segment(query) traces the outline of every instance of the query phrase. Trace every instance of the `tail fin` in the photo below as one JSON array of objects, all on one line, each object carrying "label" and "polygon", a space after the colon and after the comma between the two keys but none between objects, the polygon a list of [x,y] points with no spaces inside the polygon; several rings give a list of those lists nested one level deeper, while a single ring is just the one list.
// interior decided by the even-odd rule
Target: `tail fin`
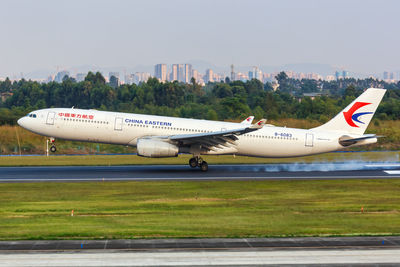
[{"label": "tail fin", "polygon": [[326,123],[318,127],[314,128],[314,130],[329,131],[336,131],[345,132],[351,134],[362,135],[367,128],[374,114],[386,91],[385,89],[370,88],[365,91],[356,99],[349,105],[332,119]]},{"label": "tail fin", "polygon": [[249,128],[255,129],[253,128],[259,129],[263,128],[267,120],[266,119],[262,119],[260,120],[254,124],[252,124]]},{"label": "tail fin", "polygon": [[254,116],[249,116],[249,117],[242,121],[241,123],[244,124],[251,124],[254,118]]}]

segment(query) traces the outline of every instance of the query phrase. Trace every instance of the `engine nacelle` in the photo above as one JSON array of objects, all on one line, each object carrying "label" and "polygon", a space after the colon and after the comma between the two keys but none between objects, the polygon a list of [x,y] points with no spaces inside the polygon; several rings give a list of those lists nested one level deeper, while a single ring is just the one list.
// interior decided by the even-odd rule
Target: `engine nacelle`
[{"label": "engine nacelle", "polygon": [[138,139],[137,144],[137,153],[139,156],[156,158],[165,157],[175,157],[178,155],[179,149],[177,146],[160,140],[148,139]]}]

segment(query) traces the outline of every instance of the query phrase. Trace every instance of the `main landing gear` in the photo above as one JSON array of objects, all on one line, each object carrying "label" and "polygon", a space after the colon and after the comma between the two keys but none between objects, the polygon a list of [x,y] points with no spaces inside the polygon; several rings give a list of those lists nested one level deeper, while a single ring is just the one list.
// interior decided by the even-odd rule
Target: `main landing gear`
[{"label": "main landing gear", "polygon": [[55,153],[57,150],[55,143],[55,139],[54,138],[50,138],[51,148],[50,146],[50,151],[53,153]]},{"label": "main landing gear", "polygon": [[201,171],[205,172],[208,171],[208,166],[207,162],[202,159],[201,157],[197,156],[195,156],[189,160],[189,163],[190,167],[194,168],[196,167],[200,167]]}]

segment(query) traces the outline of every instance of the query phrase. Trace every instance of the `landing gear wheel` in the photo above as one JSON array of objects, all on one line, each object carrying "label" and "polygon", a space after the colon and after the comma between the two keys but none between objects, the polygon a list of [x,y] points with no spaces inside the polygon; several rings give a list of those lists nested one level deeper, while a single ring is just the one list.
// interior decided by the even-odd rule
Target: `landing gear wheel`
[{"label": "landing gear wheel", "polygon": [[50,151],[53,153],[56,152],[57,148],[56,150],[56,145],[55,147],[54,145],[50,147]]},{"label": "landing gear wheel", "polygon": [[208,165],[206,161],[203,161],[200,165],[200,167],[201,171],[205,172],[208,171]]},{"label": "landing gear wheel", "polygon": [[197,159],[193,157],[193,159],[192,157],[189,161],[189,164],[191,168],[194,168],[198,166]]}]

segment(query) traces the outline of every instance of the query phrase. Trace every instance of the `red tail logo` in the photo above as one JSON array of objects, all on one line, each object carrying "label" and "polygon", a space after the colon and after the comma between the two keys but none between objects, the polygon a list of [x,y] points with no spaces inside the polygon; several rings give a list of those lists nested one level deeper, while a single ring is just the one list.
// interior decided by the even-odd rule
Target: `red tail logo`
[{"label": "red tail logo", "polygon": [[347,112],[343,112],[344,116],[345,119],[349,126],[354,127],[359,127],[353,121],[364,124],[364,122],[360,121],[358,118],[363,115],[370,114],[374,113],[372,112],[366,112],[358,113],[354,114],[356,111],[364,106],[371,104],[372,103],[360,102],[356,102]]}]

